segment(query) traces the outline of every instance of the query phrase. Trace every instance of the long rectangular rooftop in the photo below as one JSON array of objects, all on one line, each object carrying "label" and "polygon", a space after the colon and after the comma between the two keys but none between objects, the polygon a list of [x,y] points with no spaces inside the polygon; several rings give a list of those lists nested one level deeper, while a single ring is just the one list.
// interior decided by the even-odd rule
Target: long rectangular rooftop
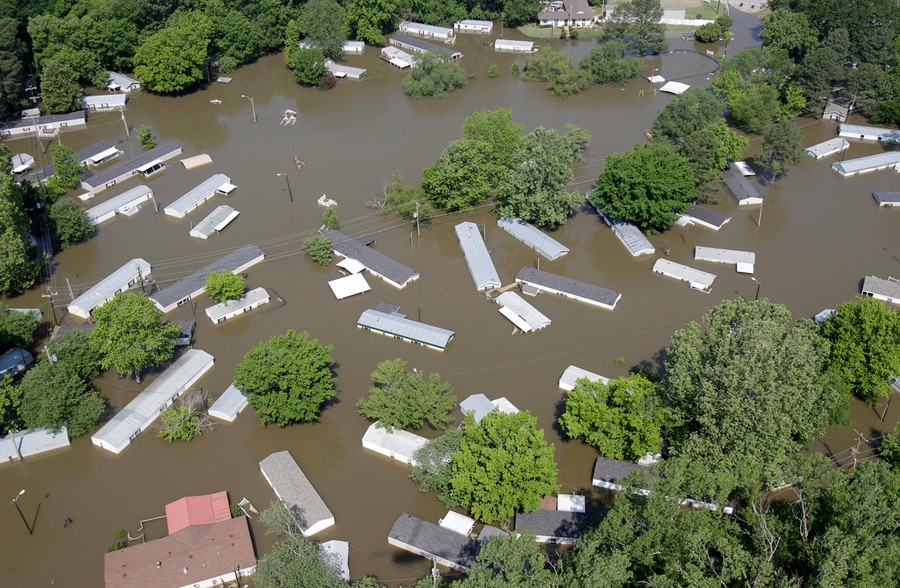
[{"label": "long rectangular rooftop", "polygon": [[118,454],[135,438],[158,418],[164,408],[168,407],[213,366],[214,358],[207,352],[197,349],[189,349],[151,384],[140,393],[98,431],[91,438],[93,444]]},{"label": "long rectangular rooftop", "polygon": [[874,276],[865,276],[861,292],[864,295],[871,296],[877,299],[895,303],[900,303],[900,281],[891,278],[885,279]]},{"label": "long rectangular rooftop", "polygon": [[357,322],[357,326],[363,329],[398,338],[414,343],[440,350],[444,350],[456,333],[452,331],[409,319],[398,313],[386,313],[376,310],[368,309],[363,311]]},{"label": "long rectangular rooftop", "polygon": [[352,238],[336,230],[327,230],[322,233],[331,240],[334,252],[341,257],[355,259],[364,265],[369,272],[376,276],[401,289],[420,277],[419,273],[372,248],[367,246],[357,239]]},{"label": "long rectangular rooftop", "polygon": [[136,174],[138,169],[158,159],[163,160],[174,157],[181,153],[182,148],[179,144],[172,142],[165,142],[133,158],[87,176],[80,182],[83,188],[92,191],[105,188],[108,183],[121,177]]},{"label": "long rectangular rooftop", "polygon": [[463,57],[460,52],[409,35],[396,33],[390,37],[390,43],[417,53],[424,53],[430,51],[435,51],[444,55],[449,59],[454,60]]},{"label": "long rectangular rooftop", "polygon": [[190,236],[199,238],[206,239],[211,235],[222,230],[236,218],[240,213],[228,205],[222,205],[218,207],[189,231]]},{"label": "long rectangular rooftop", "polygon": [[588,517],[587,513],[553,510],[538,510],[527,513],[515,513],[515,528],[517,532],[528,531],[534,533],[538,542],[542,543],[571,544],[583,536],[587,529]]},{"label": "long rectangular rooftop", "polygon": [[135,284],[149,276],[151,272],[151,264],[145,260],[138,257],[129,261],[79,296],[68,305],[69,312],[82,318],[88,318],[93,310],[112,299],[117,293],[125,291]]},{"label": "long rectangular rooftop", "polygon": [[483,291],[497,288],[502,285],[492,260],[477,225],[471,222],[464,222],[456,225],[454,230],[458,239],[473,280],[478,291]]},{"label": "long rectangular rooftop", "polygon": [[540,330],[550,325],[551,320],[513,291],[507,291],[499,295],[495,300],[501,307],[500,312],[522,331],[526,333],[534,331]]},{"label": "long rectangular rooftop", "polygon": [[688,282],[689,286],[693,289],[708,293],[714,281],[716,276],[713,274],[692,268],[663,258],[658,258],[651,270],[657,273],[683,281]]},{"label": "long rectangular rooftop", "polygon": [[849,142],[842,138],[835,138],[813,145],[805,149],[805,153],[810,156],[819,159],[834,154],[839,153],[845,150],[849,147]]},{"label": "long rectangular rooftop", "polygon": [[150,295],[150,299],[165,313],[170,311],[180,304],[184,303],[192,296],[198,295],[205,291],[205,285],[208,275],[213,272],[230,271],[234,273],[238,273],[258,263],[264,259],[264,253],[255,245],[245,245],[203,268],[159,291]]},{"label": "long rectangular rooftop", "polygon": [[511,218],[503,217],[497,220],[497,225],[502,229],[549,260],[554,260],[568,253],[569,249],[532,225],[519,218]]},{"label": "long rectangular rooftop", "polygon": [[465,573],[474,563],[481,546],[480,542],[407,513],[402,513],[394,523],[388,534],[388,544],[435,561],[440,564]]},{"label": "long rectangular rooftop", "polygon": [[415,465],[414,453],[427,443],[428,439],[410,432],[395,428],[390,432],[380,424],[377,420],[369,426],[362,438],[362,446],[365,448],[406,464]]},{"label": "long rectangular rooftop", "polygon": [[516,281],[524,285],[523,292],[528,293],[529,287],[539,291],[546,291],[558,294],[594,305],[610,309],[614,309],[622,294],[618,292],[570,278],[529,267],[523,267],[516,277]]},{"label": "long rectangular rooftop", "polygon": [[860,125],[844,124],[839,124],[839,136],[843,137],[852,138],[876,140],[883,142],[900,142],[900,130],[885,128]]},{"label": "long rectangular rooftop", "polygon": [[874,191],[872,194],[877,203],[881,206],[886,207],[892,207],[900,205],[900,191]]},{"label": "long rectangular rooftop", "polygon": [[334,516],[321,497],[289,452],[285,450],[271,454],[259,463],[261,472],[276,494],[292,514],[298,527],[304,536],[308,537],[336,524]]},{"label": "long rectangular rooftop", "polygon": [[[113,142],[104,140],[93,144],[80,150],[75,152],[74,157],[77,161],[83,165],[87,165],[91,158],[110,149],[114,148]],[[22,179],[27,179],[33,181],[42,181],[47,179],[54,174],[54,168],[53,164],[49,164],[35,171],[25,175]]]},{"label": "long rectangular rooftop", "polygon": [[164,208],[165,214],[178,218],[182,218],[195,209],[214,196],[216,192],[225,186],[230,186],[230,179],[227,175],[219,173],[213,175]]},{"label": "long rectangular rooftop", "polygon": [[832,164],[833,169],[843,176],[848,176],[893,168],[893,171],[899,171],[900,165],[900,151],[889,151],[872,155],[843,161]]},{"label": "long rectangular rooftop", "polygon": [[727,187],[737,200],[739,205],[748,205],[761,203],[763,199],[758,192],[735,165],[731,163],[728,168],[723,174],[723,179]]},{"label": "long rectangular rooftop", "polygon": [[601,382],[605,384],[609,384],[609,379],[603,376],[578,367],[571,364],[565,369],[558,382],[559,388],[565,391],[569,391],[573,390],[578,380],[582,379],[586,379],[593,382]]},{"label": "long rectangular rooftop", "polygon": [[677,222],[682,225],[689,224],[698,224],[714,230],[719,230],[731,220],[731,217],[709,208],[694,204],[693,203]]},{"label": "long rectangular rooftop", "polygon": [[746,251],[699,246],[695,246],[695,260],[717,263],[731,264],[736,265],[738,273],[753,273],[755,262],[755,253]]},{"label": "long rectangular rooftop", "polygon": [[92,225],[96,225],[103,221],[111,219],[119,213],[127,214],[132,213],[137,210],[139,204],[152,198],[154,193],[150,188],[144,185],[138,185],[93,207],[87,211],[88,220]]}]

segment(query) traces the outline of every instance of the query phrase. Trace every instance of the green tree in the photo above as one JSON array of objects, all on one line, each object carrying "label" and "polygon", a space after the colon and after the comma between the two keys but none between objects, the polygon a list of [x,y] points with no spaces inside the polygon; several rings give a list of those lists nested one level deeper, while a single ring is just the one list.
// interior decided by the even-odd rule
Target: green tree
[{"label": "green tree", "polygon": [[207,64],[210,33],[210,25],[207,18],[201,12],[184,12],[171,20],[167,27],[146,38],[137,49],[134,58],[135,76],[150,91],[166,94],[182,92],[200,83],[207,75]]},{"label": "green tree", "polygon": [[415,221],[417,213],[420,222],[426,222],[434,216],[434,208],[421,188],[413,185],[404,183],[400,172],[395,172],[391,181],[383,183],[383,196],[377,196],[372,204],[386,212],[396,214],[406,220]]},{"label": "green tree", "polygon": [[204,13],[208,20],[210,27],[210,45],[208,49],[209,56],[215,56],[220,71],[225,72],[232,71],[237,64],[247,63],[259,56],[263,38],[262,32],[248,16],[239,11],[226,7],[224,2],[210,0],[205,2]]},{"label": "green tree", "polygon": [[628,220],[646,232],[655,233],[668,229],[697,196],[696,178],[687,160],[663,144],[639,144],[630,152],[610,155],[589,196],[596,206],[613,219]]},{"label": "green tree", "polygon": [[626,44],[630,52],[640,56],[660,53],[666,50],[665,27],[661,22],[664,13],[659,0],[629,0],[618,5],[609,17],[604,26],[604,38],[608,40],[617,40]]},{"label": "green tree", "polygon": [[458,504],[469,505],[473,517],[484,522],[506,521],[519,511],[531,512],[539,508],[541,497],[560,491],[557,476],[558,470],[554,458],[554,446],[546,442],[542,428],[537,430],[537,419],[527,412],[503,413],[495,409],[476,423],[472,415],[467,415],[462,425],[463,431],[459,449],[451,457],[450,497]]},{"label": "green tree", "polygon": [[221,303],[231,300],[235,300],[243,297],[245,289],[245,280],[243,276],[237,275],[228,270],[220,272],[211,272],[207,277],[205,287],[207,294],[215,301]]},{"label": "green tree", "polygon": [[349,0],[346,6],[345,15],[345,20],[348,32],[351,37],[375,45],[381,45],[385,43],[384,34],[394,30],[395,26],[398,21],[399,3],[395,0]]},{"label": "green tree", "polygon": [[590,76],[586,71],[576,68],[566,53],[552,49],[549,45],[545,45],[536,53],[527,58],[523,70],[522,79],[528,81],[539,81],[544,84],[557,96],[564,98],[584,90],[591,85]]},{"label": "green tree", "polygon": [[90,221],[85,210],[75,200],[67,199],[58,201],[51,206],[49,216],[53,232],[59,240],[61,247],[65,249],[74,244],[85,241],[93,237],[96,231],[95,227]]},{"label": "green tree", "polygon": [[[892,432],[884,436],[879,451],[879,455],[896,470],[900,465],[900,422]],[[0,383],[0,400],[4,396],[2,388],[4,386]],[[10,386],[7,382],[6,386]]]},{"label": "green tree", "polygon": [[22,397],[22,390],[20,386],[13,385],[12,378],[4,378],[0,380],[0,435],[5,435],[11,432],[16,432],[22,428],[23,424],[22,419],[19,415]]},{"label": "green tree", "polygon": [[266,527],[266,533],[281,536],[268,553],[259,560],[253,578],[256,588],[340,588],[346,586],[340,579],[337,568],[325,560],[320,551],[318,545],[305,537],[300,532],[295,518],[297,514],[290,512],[282,501],[272,501],[270,508],[261,512],[260,519]]},{"label": "green tree", "polygon": [[331,241],[328,237],[321,235],[316,235],[304,239],[302,243],[302,249],[307,256],[319,265],[329,265],[333,258],[333,245]]},{"label": "green tree", "polygon": [[714,23],[705,23],[696,29],[694,35],[697,41],[703,43],[713,43],[719,40],[723,32],[722,28],[717,23],[713,22]]},{"label": "green tree", "polygon": [[723,119],[712,124],[689,135],[680,146],[679,153],[687,159],[696,176],[699,187],[704,188],[709,186],[720,177],[720,172],[726,168],[729,161],[739,161],[750,142],[743,136],[730,129]]},{"label": "green tree", "polygon": [[46,427],[55,432],[60,431],[63,426],[67,427],[69,436],[76,437],[88,432],[99,420],[105,409],[105,401],[76,373],[60,363],[55,364],[41,360],[24,375],[20,385],[22,398],[19,412],[28,428]]},{"label": "green tree", "polygon": [[190,441],[208,431],[213,430],[213,424],[204,408],[203,396],[198,391],[191,391],[181,397],[177,405],[170,406],[160,414],[160,421],[157,434],[158,438],[171,442],[178,441]]},{"label": "green tree", "polygon": [[298,83],[305,86],[314,86],[318,84],[323,76],[329,72],[325,66],[325,54],[317,47],[309,47],[307,48],[298,48],[290,51],[286,51],[285,55],[288,67],[292,70]]},{"label": "green tree", "polygon": [[358,400],[356,406],[359,413],[365,418],[378,421],[390,433],[394,428],[405,429],[409,428],[418,429],[422,428],[426,422],[434,429],[444,429],[449,425],[457,400],[449,383],[442,381],[439,373],[428,374],[427,378],[416,370],[408,373],[406,369],[407,362],[399,358],[380,362],[371,376],[374,384],[370,389],[369,396]]},{"label": "green tree", "polygon": [[21,312],[12,310],[0,301],[0,353],[12,347],[30,347],[34,341],[35,332],[39,324],[38,317],[30,312]]},{"label": "green tree", "polygon": [[799,60],[808,50],[815,46],[818,39],[818,31],[810,25],[806,14],[779,8],[765,15],[761,19],[764,26],[759,35],[765,47],[772,47],[786,50],[790,55]]},{"label": "green tree", "polygon": [[495,110],[482,110],[474,112],[465,119],[462,130],[462,139],[481,141],[489,145],[488,153],[492,170],[488,178],[492,189],[496,189],[502,176],[509,170],[518,165],[519,149],[523,139],[522,132],[524,126],[512,120],[512,110],[500,108]]},{"label": "green tree", "polygon": [[50,113],[63,113],[77,110],[80,105],[82,92],[77,73],[69,64],[57,59],[48,59],[43,64],[41,71],[41,96],[44,108]]},{"label": "green tree", "polygon": [[302,8],[298,24],[307,41],[312,45],[320,49],[326,58],[340,60],[343,56],[343,44],[346,40],[344,28],[345,15],[342,5],[335,0],[309,0]]},{"label": "green tree", "polygon": [[662,444],[661,430],[666,418],[666,412],[660,399],[658,387],[641,375],[634,375],[612,380],[607,384],[581,379],[565,398],[565,410],[559,419],[559,425],[569,438],[583,437],[587,443],[597,448],[602,455],[609,458],[635,461],[650,453],[658,453]]},{"label": "green tree", "polygon": [[567,188],[573,179],[574,146],[571,140],[553,129],[537,127],[522,140],[517,157],[521,163],[503,177],[497,190],[497,201],[495,209],[500,215],[521,218],[527,222],[550,228],[565,225],[574,206],[583,201],[583,196],[576,191],[569,192]]},{"label": "green tree", "polygon": [[414,56],[416,64],[404,78],[402,84],[404,92],[409,96],[413,98],[431,97],[444,98],[454,91],[465,87],[468,83],[466,73],[456,62],[447,60],[444,54],[434,49]]},{"label": "green tree", "polygon": [[542,4],[539,0],[502,0],[501,4],[502,8],[502,16],[504,24],[509,27],[517,27],[525,24],[534,22],[541,8]]},{"label": "green tree", "polygon": [[332,371],[331,346],[321,344],[315,339],[311,339],[306,331],[299,333],[289,329],[284,335],[276,336],[250,350],[235,370],[235,385],[247,395],[248,401],[257,411],[264,424],[273,423],[283,427],[294,422],[304,422],[316,420],[323,404],[336,395]]},{"label": "green tree", "polygon": [[22,102],[23,88],[23,77],[24,69],[20,55],[21,49],[17,37],[18,24],[15,18],[3,17],[0,20],[0,117],[5,119],[18,109]]},{"label": "green tree", "polygon": [[707,474],[694,476],[693,489],[722,502],[734,488],[747,488],[754,494],[761,483],[779,480],[786,460],[815,436],[822,433],[837,405],[844,401],[829,384],[823,368],[829,345],[817,335],[812,321],[801,319],[795,326],[789,310],[766,300],[750,301],[736,299],[723,301],[704,316],[703,328],[695,322],[675,332],[666,351],[664,391],[672,416],[669,426],[670,451],[689,467]]},{"label": "green tree", "polygon": [[439,491],[439,497],[448,508],[458,506],[450,496],[450,481],[452,477],[451,456],[459,449],[462,438],[462,428],[450,428],[441,436],[427,442],[414,453],[411,475],[412,480],[418,485],[421,492]]},{"label": "green tree", "polygon": [[801,115],[807,109],[807,101],[802,89],[793,84],[788,84],[784,89],[782,99],[782,103],[778,109],[778,115],[779,119],[792,119]]},{"label": "green tree", "polygon": [[653,126],[652,131],[654,138],[665,138],[677,146],[693,133],[724,119],[724,104],[708,91],[702,88],[693,88],[675,97],[667,103],[658,116]]},{"label": "green tree", "polygon": [[144,369],[155,366],[173,357],[175,340],[181,328],[177,323],[165,322],[161,311],[157,309],[153,302],[142,293],[124,292],[116,294],[113,299],[95,310],[93,314],[96,325],[90,336],[93,347],[102,356],[101,365],[104,370],[114,366],[122,377],[133,377],[140,382],[140,374]]},{"label": "green tree", "polygon": [[830,343],[830,350],[826,363],[828,368],[849,383],[856,395],[869,404],[874,404],[877,399],[889,397],[893,390],[889,384],[892,377],[900,373],[900,313],[889,308],[881,301],[865,297],[861,297],[842,304],[837,308],[837,312],[818,328],[820,335]]},{"label": "green tree", "polygon": [[465,578],[453,583],[456,588],[540,588],[555,587],[563,585],[557,569],[549,565],[550,561],[537,542],[534,534],[527,531],[520,534],[497,536],[484,543],[479,551],[474,564]]},{"label": "green tree", "polygon": [[497,79],[501,76],[498,68],[494,63],[487,69],[487,77],[490,79]]},{"label": "green tree", "polygon": [[430,200],[438,207],[448,211],[469,210],[485,201],[489,194],[491,177],[493,172],[491,147],[489,143],[478,140],[461,139],[450,143],[433,166],[424,169],[422,179],[422,189]]},{"label": "green tree", "polygon": [[137,129],[138,138],[144,150],[148,150],[152,149],[156,147],[156,141],[153,136],[151,128],[147,126],[142,126]]},{"label": "green tree", "polygon": [[30,223],[17,202],[16,188],[10,175],[3,173],[0,177],[0,249],[5,253],[0,258],[0,292],[7,295],[18,294],[30,287],[37,281],[41,265],[29,240]]},{"label": "green tree", "polygon": [[610,40],[591,49],[590,53],[580,62],[579,67],[590,74],[591,81],[596,84],[613,84],[621,87],[629,80],[640,75],[641,65],[641,60],[638,56],[628,55],[628,48],[623,42],[616,40]]},{"label": "green tree", "polygon": [[787,174],[790,168],[799,163],[803,156],[803,150],[802,135],[798,127],[791,120],[783,120],[775,123],[766,134],[762,143],[763,154],[759,161],[771,172],[772,181]]},{"label": "green tree", "polygon": [[101,359],[98,353],[91,344],[90,332],[83,330],[71,330],[52,339],[47,346],[50,354],[56,356],[58,363],[63,363],[70,370],[85,380],[98,376],[102,370]]},{"label": "green tree", "polygon": [[323,215],[323,223],[325,227],[332,230],[336,230],[340,229],[340,221],[338,216],[334,209],[329,207],[324,210]]},{"label": "green tree", "polygon": [[74,189],[78,187],[86,172],[85,168],[81,165],[72,149],[63,145],[51,145],[50,149],[53,166],[53,177],[59,186],[66,189]]}]

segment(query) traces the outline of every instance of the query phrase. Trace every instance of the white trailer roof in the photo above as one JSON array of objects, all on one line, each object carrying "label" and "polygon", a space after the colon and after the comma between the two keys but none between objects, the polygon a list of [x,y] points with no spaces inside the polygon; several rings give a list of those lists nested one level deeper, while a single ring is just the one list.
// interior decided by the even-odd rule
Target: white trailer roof
[{"label": "white trailer roof", "polygon": [[508,291],[499,295],[495,300],[501,307],[499,311],[524,332],[527,332],[539,330],[551,324],[551,320],[513,291]]},{"label": "white trailer roof", "polygon": [[688,282],[691,288],[707,292],[711,286],[716,276],[713,274],[670,261],[663,258],[658,258],[653,267],[654,272],[684,281]]},{"label": "white trailer roof", "polygon": [[233,221],[240,213],[228,205],[223,205],[218,207],[209,215],[192,228],[189,233],[191,236],[203,239],[207,239],[212,234],[220,231]]},{"label": "white trailer roof", "polygon": [[206,308],[205,312],[210,319],[215,323],[250,310],[268,302],[270,298],[268,291],[262,287],[258,287],[247,292],[241,299],[231,300]]},{"label": "white trailer roof", "polygon": [[328,284],[336,298],[339,300],[372,290],[362,273],[356,273],[344,277],[329,281]]},{"label": "white trailer roof", "polygon": [[609,379],[603,376],[583,369],[573,365],[569,365],[564,371],[559,380],[558,384],[560,388],[566,391],[570,391],[574,389],[577,380],[584,378],[594,382],[598,381],[608,385]]},{"label": "white trailer roof", "polygon": [[745,251],[699,246],[695,246],[695,260],[731,264],[736,265],[740,273],[753,273],[755,261],[755,253]]},{"label": "white trailer roof", "polygon": [[471,222],[464,222],[456,225],[454,229],[472,277],[478,291],[482,291],[500,287],[501,283],[495,267],[477,225]]},{"label": "white trailer roof", "polygon": [[428,439],[410,432],[395,428],[389,432],[377,421],[369,426],[362,439],[363,447],[404,463],[415,465],[414,455],[416,451],[427,443]]},{"label": "white trailer roof", "polygon": [[64,425],[58,433],[53,433],[48,429],[42,428],[25,430],[9,434],[4,437],[0,438],[0,461],[5,462],[14,461],[56,449],[70,446],[67,429]]},{"label": "white trailer roof", "polygon": [[447,513],[443,518],[439,519],[439,526],[457,533],[466,537],[472,530],[475,523],[474,519],[448,509]]},{"label": "white trailer roof", "polygon": [[674,94],[678,95],[688,90],[691,86],[680,82],[670,81],[665,84],[659,89],[660,91]]},{"label": "white trailer roof", "polygon": [[216,191],[222,188],[231,186],[229,177],[224,174],[215,174],[188,192],[171,204],[165,207],[164,212],[169,215],[181,218],[214,195]]},{"label": "white trailer roof", "polygon": [[238,414],[248,405],[247,397],[232,383],[212,405],[208,410],[209,415],[229,422],[233,422]]},{"label": "white trailer roof", "polygon": [[530,247],[549,260],[554,260],[568,253],[569,249],[532,225],[519,218],[511,218],[503,217],[497,220],[498,226],[526,245]]},{"label": "white trailer roof", "polygon": [[115,294],[126,289],[142,277],[146,278],[151,272],[151,264],[145,260],[138,257],[129,261],[90,289],[80,295],[68,305],[69,312],[86,319],[94,309],[113,298]]},{"label": "white trailer roof", "polygon": [[93,207],[87,211],[88,220],[91,224],[95,225],[105,220],[112,214],[123,212],[133,209],[137,204],[153,198],[153,190],[144,185],[138,185]]}]

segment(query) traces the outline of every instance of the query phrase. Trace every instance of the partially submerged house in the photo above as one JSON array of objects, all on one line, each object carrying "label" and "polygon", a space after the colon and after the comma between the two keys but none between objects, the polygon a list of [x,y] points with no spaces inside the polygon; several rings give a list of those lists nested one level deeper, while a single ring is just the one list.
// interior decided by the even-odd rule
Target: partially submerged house
[{"label": "partially submerged house", "polygon": [[117,72],[108,71],[107,86],[108,89],[113,92],[122,92],[129,93],[140,89],[141,85],[138,80]]},{"label": "partially submerged house", "polygon": [[124,110],[128,98],[127,94],[107,94],[103,95],[83,96],[81,104],[81,108],[85,110],[98,112],[119,111]]},{"label": "partially submerged house", "polygon": [[151,273],[151,264],[145,260],[138,257],[127,262],[121,267],[79,296],[68,305],[69,313],[84,319],[89,318],[93,310],[111,300],[119,293],[127,291],[134,285],[143,283]]},{"label": "partially submerged house", "polygon": [[390,431],[383,427],[381,423],[377,421],[369,426],[362,438],[362,447],[409,465],[415,465],[414,453],[428,442],[426,438],[404,430],[395,428]]},{"label": "partially submerged house", "polygon": [[578,380],[582,379],[586,379],[593,382],[601,382],[605,384],[609,384],[609,379],[603,376],[578,367],[571,364],[565,369],[558,382],[559,388],[565,391],[570,391],[574,389]]},{"label": "partially submerged house", "polygon": [[248,404],[247,396],[232,383],[210,407],[208,410],[210,416],[229,422],[233,422],[240,413]]},{"label": "partially submerged house", "polygon": [[539,12],[537,16],[539,25],[544,26],[569,27],[583,28],[592,26],[595,20],[594,11],[587,0],[550,0],[546,5],[546,9]]},{"label": "partially submerged house", "polygon": [[877,141],[884,143],[895,143],[900,142],[900,130],[860,125],[843,124],[839,125],[838,133],[840,137],[862,140]]},{"label": "partially submerged house", "polygon": [[460,403],[460,411],[465,415],[472,413],[475,422],[478,423],[488,414],[495,410],[507,414],[514,414],[521,411],[507,399],[502,397],[490,401],[484,394],[479,393],[470,395]]},{"label": "partially submerged house", "polygon": [[900,171],[900,151],[888,151],[864,157],[841,161],[832,164],[832,168],[844,177],[848,177],[861,174],[890,169],[894,171]]},{"label": "partially submerged house", "polygon": [[259,463],[261,472],[278,497],[292,514],[297,525],[303,535],[309,537],[335,524],[334,516],[297,463],[287,450],[271,454]]},{"label": "partially submerged house", "polygon": [[203,268],[159,291],[152,293],[149,297],[163,313],[167,313],[173,310],[178,306],[205,292],[206,280],[210,273],[228,271],[237,274],[262,261],[265,257],[263,252],[256,245],[245,245]]},{"label": "partially submerged house", "polygon": [[406,51],[410,51],[414,53],[425,53],[429,51],[434,51],[440,54],[445,60],[455,61],[461,59],[462,53],[448,48],[444,46],[438,45],[409,35],[397,33],[391,36],[389,40],[391,44],[396,46]]},{"label": "partially submerged house", "polygon": [[621,293],[577,280],[528,267],[523,267],[515,278],[525,294],[534,295],[543,292],[555,294],[583,302],[591,305],[613,310],[621,297]]},{"label": "partially submerged house", "polygon": [[498,288],[502,285],[492,260],[477,225],[471,222],[464,222],[456,225],[454,229],[477,291],[485,291]]},{"label": "partially submerged house", "polygon": [[141,184],[107,200],[93,207],[87,211],[88,220],[93,226],[114,218],[120,214],[131,216],[137,213],[141,208],[140,204],[153,198],[153,191],[148,187]]},{"label": "partially submerged house", "polygon": [[471,539],[454,531],[416,517],[407,513],[402,513],[394,523],[388,534],[388,544],[429,559],[436,563],[463,573],[467,572],[474,563],[481,546],[481,541]]},{"label": "partially submerged house", "polygon": [[864,296],[868,296],[891,303],[900,304],[900,280],[890,277],[884,279],[873,276],[865,276],[860,294]]},{"label": "partially submerged house", "polygon": [[551,320],[513,291],[508,291],[502,293],[493,300],[500,306],[499,312],[513,323],[522,332],[527,333],[540,330],[550,325]]},{"label": "partially submerged house", "polygon": [[230,178],[224,174],[219,173],[212,176],[188,192],[171,204],[164,208],[165,214],[178,218],[182,218],[197,208],[217,194],[229,195],[236,187],[231,182]]},{"label": "partially submerged house", "polygon": [[730,163],[728,169],[723,172],[723,179],[727,187],[741,206],[748,205],[760,204],[764,201],[758,192],[734,163]]},{"label": "partially submerged house", "polygon": [[234,220],[240,213],[228,205],[222,205],[217,208],[189,231],[190,236],[203,239],[206,239],[214,233],[220,232]]},{"label": "partially submerged house", "polygon": [[717,231],[726,225],[731,219],[731,217],[706,207],[693,204],[677,219],[676,224],[683,226],[692,225],[697,225]]},{"label": "partially submerged house", "polygon": [[892,207],[900,205],[900,191],[895,191],[891,192],[885,191],[874,191],[872,194],[876,202],[883,207]]},{"label": "partially submerged house", "polygon": [[523,220],[518,218],[501,217],[497,222],[498,226],[509,234],[547,259],[552,261],[561,257],[568,253],[569,249],[537,228]]},{"label": "partially submerged house", "polygon": [[494,49],[498,52],[525,53],[532,53],[537,51],[533,41],[502,39],[497,39],[494,43]]},{"label": "partially submerged house", "polygon": [[440,351],[444,350],[455,335],[454,332],[443,328],[412,320],[395,310],[388,312],[376,309],[364,309],[357,322],[358,328],[426,347]]},{"label": "partially submerged house", "polygon": [[36,116],[27,116],[16,120],[0,123],[0,139],[11,139],[35,136],[42,138],[55,138],[63,130],[76,130],[86,127],[86,111],[81,110],[71,113]]},{"label": "partially submerged house", "polygon": [[380,49],[380,58],[386,61],[396,68],[401,70],[410,68],[415,65],[415,60],[412,55],[394,46],[386,46]]},{"label": "partially submerged house", "polygon": [[243,297],[238,299],[226,301],[207,308],[205,312],[215,325],[235,317],[246,313],[269,302],[270,298],[268,291],[265,288],[260,287],[247,291]]},{"label": "partially submerged house", "polygon": [[560,544],[573,544],[584,535],[588,527],[588,516],[584,511],[580,512],[561,510],[548,510],[541,509],[526,513],[515,513],[515,529],[517,533],[527,531],[535,533],[537,543]]},{"label": "partially submerged house", "polygon": [[28,429],[8,434],[0,438],[0,462],[20,461],[24,458],[65,448],[71,446],[66,427],[62,425],[61,430],[55,433],[45,428]]},{"label": "partially submerged house", "polygon": [[399,32],[424,38],[440,40],[446,43],[452,44],[455,40],[454,29],[409,21],[400,21],[398,28]]},{"label": "partially submerged house", "polygon": [[755,265],[755,253],[746,251],[718,248],[699,246],[695,246],[695,260],[735,265],[737,273],[753,274]]},{"label": "partially submerged house", "polygon": [[419,273],[368,246],[358,239],[352,238],[336,230],[325,230],[322,234],[331,240],[334,253],[343,258],[353,259],[359,262],[372,274],[397,288],[402,289],[420,277]]},{"label": "partially submerged house", "polygon": [[470,19],[464,19],[454,23],[454,30],[462,33],[485,34],[491,34],[493,26],[493,21]]},{"label": "partially submerged house", "polygon": [[840,138],[834,138],[829,140],[815,144],[805,149],[805,153],[811,157],[818,159],[845,151],[849,147],[849,143],[846,139]]},{"label": "partially submerged house", "polygon": [[156,380],[140,393],[91,437],[92,444],[112,452],[118,454],[157,419],[161,412],[181,396],[213,366],[214,360],[213,356],[206,352],[198,349],[189,349],[160,375]]},{"label": "partially submerged house", "polygon": [[652,254],[655,252],[655,248],[641,231],[634,224],[619,220],[613,220],[601,210],[592,200],[592,204],[606,225],[612,229],[614,234],[619,240],[628,250],[633,257]]},{"label": "partially submerged house", "polygon": [[145,177],[149,177],[165,169],[165,162],[181,154],[183,148],[175,142],[165,142],[133,158],[98,172],[90,174],[81,181],[81,188],[96,193],[114,186],[139,174]]},{"label": "partially submerged house", "polygon": [[[95,166],[100,165],[120,156],[123,152],[116,147],[109,141],[99,141],[74,153],[74,158],[83,166]],[[43,182],[50,178],[54,173],[55,168],[52,163],[32,172],[27,174],[21,179],[36,182]]]},{"label": "partially submerged house", "polygon": [[364,68],[354,67],[341,63],[337,63],[331,60],[326,60],[325,65],[326,69],[338,79],[350,78],[351,79],[361,79],[368,71]]},{"label": "partially submerged house", "polygon": [[716,275],[674,262],[664,258],[658,258],[651,271],[676,279],[687,282],[691,288],[705,293],[709,293]]}]

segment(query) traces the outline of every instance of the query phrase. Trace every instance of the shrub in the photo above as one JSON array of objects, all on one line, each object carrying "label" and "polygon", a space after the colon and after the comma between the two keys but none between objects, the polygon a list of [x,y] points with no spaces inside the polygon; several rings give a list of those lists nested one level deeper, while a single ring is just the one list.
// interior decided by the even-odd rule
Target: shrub
[{"label": "shrub", "polygon": [[331,240],[327,237],[319,235],[306,238],[302,241],[302,246],[304,253],[308,256],[315,262],[321,265],[327,265],[331,263],[333,255],[333,246]]},{"label": "shrub", "polygon": [[500,77],[499,68],[495,65],[491,65],[488,70],[487,73],[488,78],[492,79],[496,79]]},{"label": "shrub", "polygon": [[153,149],[156,145],[156,141],[152,136],[150,127],[143,126],[138,129],[138,137],[144,149],[147,150]]},{"label": "shrub", "polygon": [[333,74],[329,72],[321,77],[318,84],[318,89],[324,91],[329,90],[333,88],[337,85],[337,78]]},{"label": "shrub", "polygon": [[515,76],[519,75],[520,71],[519,65],[517,63],[513,63],[511,67],[510,68],[510,75]]}]

